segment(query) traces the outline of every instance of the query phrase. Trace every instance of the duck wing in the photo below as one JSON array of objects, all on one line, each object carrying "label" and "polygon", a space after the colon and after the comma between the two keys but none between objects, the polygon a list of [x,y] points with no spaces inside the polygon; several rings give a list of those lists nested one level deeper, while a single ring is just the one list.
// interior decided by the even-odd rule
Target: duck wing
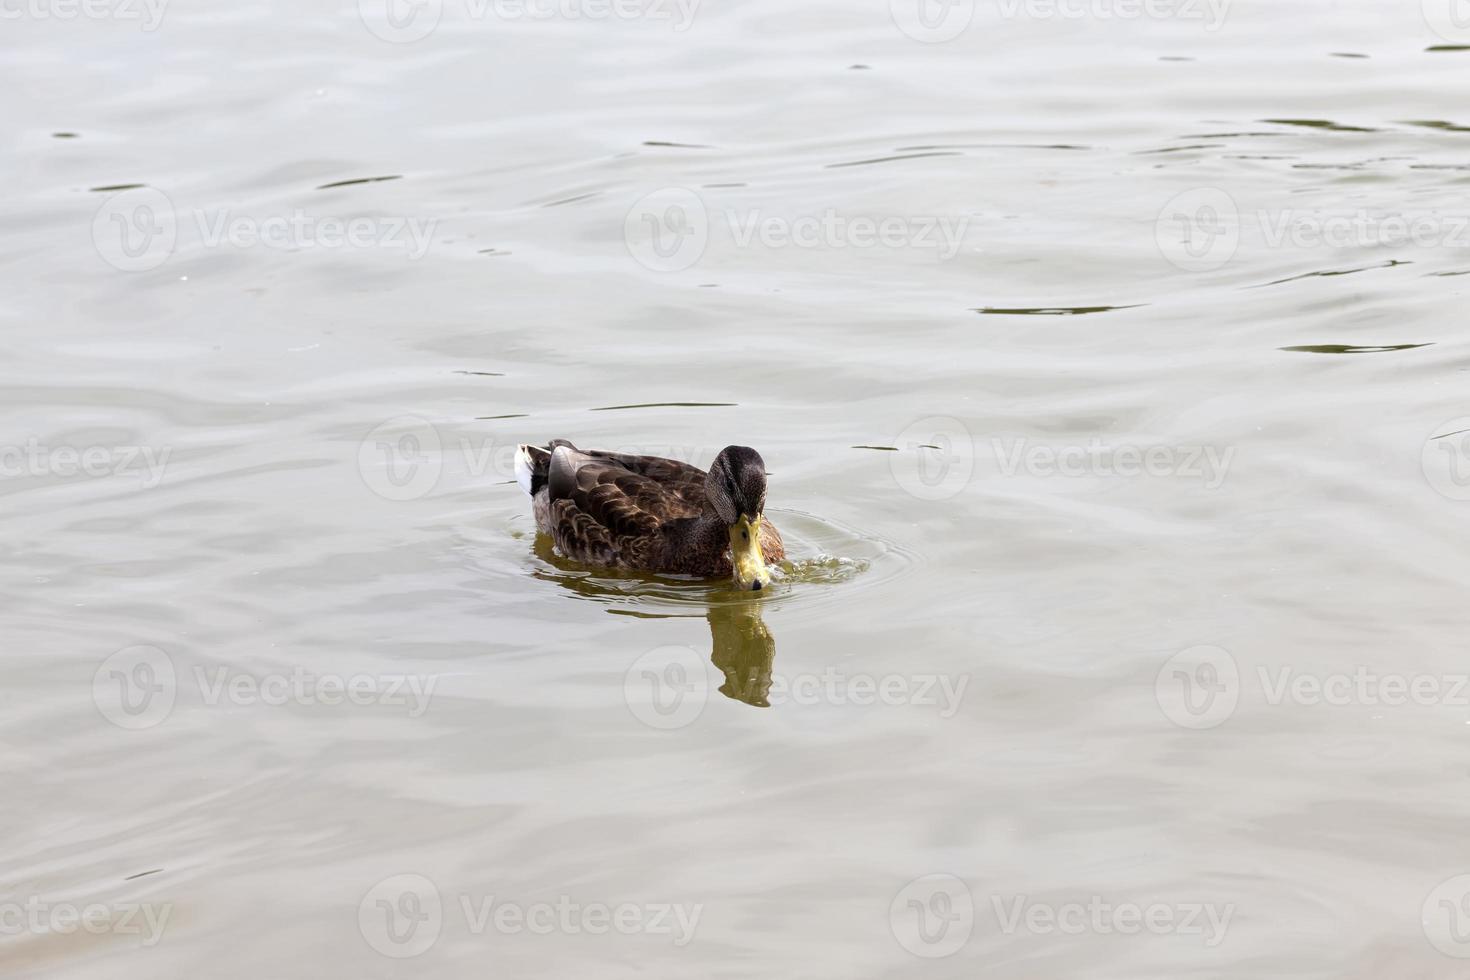
[{"label": "duck wing", "polygon": [[699,516],[703,506],[704,472],[673,460],[598,451],[579,451],[567,443],[553,444],[547,477],[549,523],[558,548],[568,557],[600,564],[652,568],[662,560],[663,526],[672,521]]}]

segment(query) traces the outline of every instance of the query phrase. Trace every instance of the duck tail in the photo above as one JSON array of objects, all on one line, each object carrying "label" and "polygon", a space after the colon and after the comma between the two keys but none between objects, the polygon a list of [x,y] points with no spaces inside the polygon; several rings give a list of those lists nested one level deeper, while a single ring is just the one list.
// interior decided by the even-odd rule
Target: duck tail
[{"label": "duck tail", "polygon": [[515,473],[517,481],[527,494],[533,497],[547,484],[551,458],[551,453],[545,448],[521,443],[518,447],[515,459]]}]

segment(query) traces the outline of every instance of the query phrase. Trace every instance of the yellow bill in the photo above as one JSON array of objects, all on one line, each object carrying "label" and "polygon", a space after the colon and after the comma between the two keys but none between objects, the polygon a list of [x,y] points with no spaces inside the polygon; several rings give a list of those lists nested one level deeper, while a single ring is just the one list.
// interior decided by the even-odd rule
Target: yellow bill
[{"label": "yellow bill", "polygon": [[743,515],[730,528],[731,553],[733,564],[733,578],[738,588],[746,590],[761,590],[770,584],[771,576],[765,564],[759,541],[759,532],[762,518],[758,515],[753,518]]}]

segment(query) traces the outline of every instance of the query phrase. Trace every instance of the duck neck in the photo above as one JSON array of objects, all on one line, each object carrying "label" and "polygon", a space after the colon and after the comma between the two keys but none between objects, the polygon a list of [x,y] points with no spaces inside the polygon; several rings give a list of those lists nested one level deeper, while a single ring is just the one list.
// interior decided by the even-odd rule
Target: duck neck
[{"label": "duck neck", "polygon": [[729,547],[729,530],[723,521],[711,511],[707,510],[703,515],[683,522],[676,540],[670,542],[671,550],[700,567],[723,570],[729,565],[726,553]]}]

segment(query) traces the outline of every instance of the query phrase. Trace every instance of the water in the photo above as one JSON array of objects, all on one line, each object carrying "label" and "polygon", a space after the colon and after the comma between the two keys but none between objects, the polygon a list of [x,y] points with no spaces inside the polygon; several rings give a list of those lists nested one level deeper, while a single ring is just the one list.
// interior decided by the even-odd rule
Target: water
[{"label": "water", "polygon": [[[64,5],[8,7],[1,60],[5,678],[0,701],[0,961],[7,977],[1462,977],[1470,951],[1466,527],[1467,39],[1447,8],[1417,3],[959,4],[920,21],[904,2],[519,9],[447,0],[430,34],[410,44],[375,37],[353,4],[177,1],[64,18]],[[724,444],[755,445],[771,469],[770,511],[796,561],[772,596],[580,568],[536,543],[527,501],[511,480],[515,443],[555,437],[709,463]],[[366,22],[401,41],[430,22]]]}]

